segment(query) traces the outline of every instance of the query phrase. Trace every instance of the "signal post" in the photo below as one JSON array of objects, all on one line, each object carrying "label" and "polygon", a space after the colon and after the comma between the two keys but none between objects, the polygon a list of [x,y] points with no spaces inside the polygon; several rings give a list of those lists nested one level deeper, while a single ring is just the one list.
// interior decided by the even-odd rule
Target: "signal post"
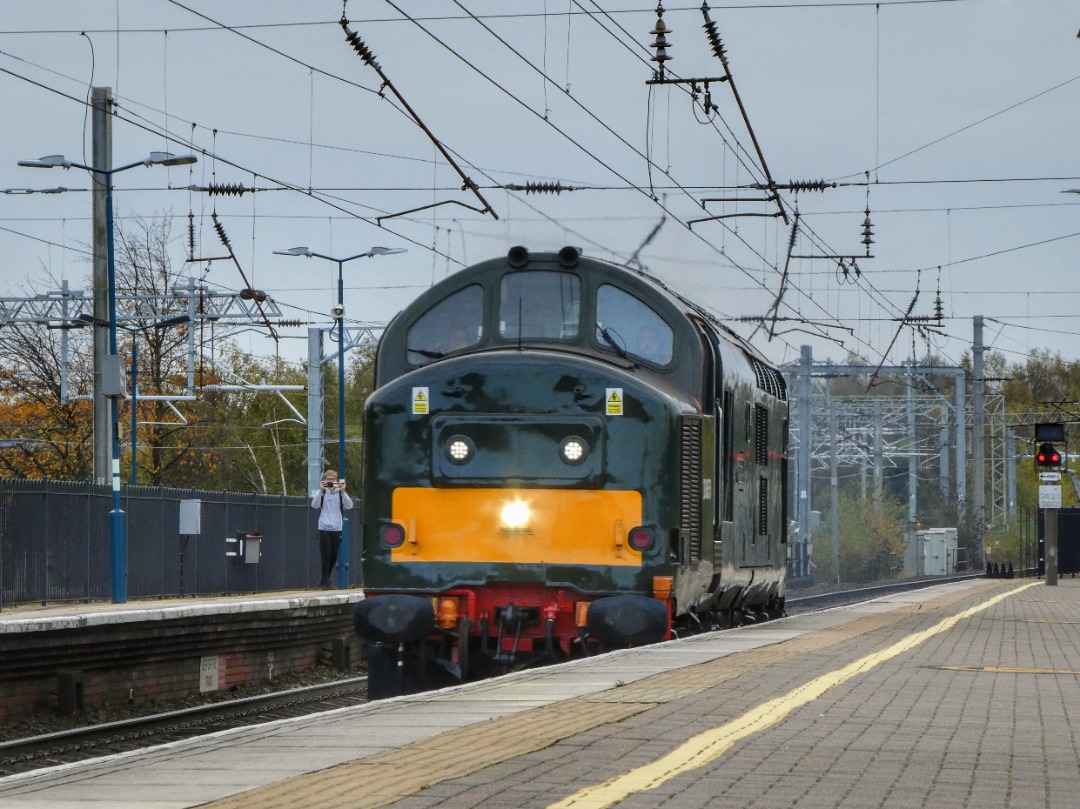
[{"label": "signal post", "polygon": [[1038,445],[1034,457],[1035,467],[1039,477],[1039,507],[1043,512],[1044,537],[1045,582],[1049,586],[1056,586],[1058,577],[1058,511],[1061,507],[1061,468],[1064,458],[1063,454],[1055,447],[1053,442],[1065,442],[1065,425],[1061,423],[1037,423],[1035,427],[1034,441]]}]

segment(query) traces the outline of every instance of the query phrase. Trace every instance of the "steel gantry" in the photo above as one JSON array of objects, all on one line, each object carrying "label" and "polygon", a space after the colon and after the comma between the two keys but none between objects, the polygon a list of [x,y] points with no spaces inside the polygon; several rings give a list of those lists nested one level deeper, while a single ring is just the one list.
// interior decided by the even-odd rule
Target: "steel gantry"
[{"label": "steel gantry", "polygon": [[[116,295],[116,323],[119,328],[134,332],[171,315],[187,315],[186,384],[182,392],[158,395],[139,395],[140,400],[164,401],[177,415],[181,423],[186,421],[174,403],[195,400],[197,389],[195,376],[196,330],[209,326],[213,330],[211,339],[227,337],[263,322],[266,315],[283,324],[281,310],[272,299],[261,300],[262,310],[256,310],[256,302],[239,293],[212,289],[188,277],[185,284],[174,286],[169,292],[155,295]],[[72,329],[83,328],[97,320],[92,314],[94,298],[81,289],[71,289],[67,281],[63,281],[61,289],[35,295],[0,297],[0,327],[24,324],[37,324],[61,333],[60,360],[60,399],[63,404],[73,398],[91,398],[89,393],[72,394],[69,385],[69,371],[71,352],[70,333]],[[110,431],[101,432],[95,419],[94,444],[95,457],[111,440]],[[122,368],[117,368],[116,395],[125,396]]]},{"label": "steel gantry", "polygon": [[[214,328],[212,339],[221,339],[262,324],[266,317],[285,326],[280,308],[270,297],[256,302],[240,293],[213,290],[190,279],[163,295],[117,295],[117,323],[137,326],[152,323],[165,315],[188,314],[187,383],[183,392],[157,396],[140,395],[140,399],[165,401],[177,414],[182,423],[185,419],[172,403],[193,400],[200,390],[247,391],[256,390],[277,392],[304,388],[296,385],[254,385],[242,380],[235,384],[197,385],[195,379],[196,329],[208,324]],[[81,289],[72,289],[65,280],[61,289],[24,297],[0,297],[0,326],[32,323],[61,331],[61,401],[66,403],[71,396],[67,382],[70,359],[70,330],[88,325],[80,316],[92,308],[93,298]],[[323,335],[337,330],[333,324],[308,328],[307,419],[286,401],[299,423],[307,423],[307,460],[309,488],[317,488],[325,461],[324,448],[327,442],[323,412],[325,396],[322,367],[337,358],[337,352],[323,352]],[[386,323],[357,323],[344,328],[346,351],[358,348],[375,348]]]},{"label": "steel gantry", "polygon": [[[794,459],[791,511],[797,516],[799,542],[809,537],[812,475],[829,470],[834,519],[832,529],[834,546],[839,532],[835,518],[839,468],[861,476],[861,491],[865,497],[871,469],[875,486],[880,488],[885,468],[908,468],[908,521],[912,526],[917,520],[917,485],[919,477],[934,473],[944,496],[954,493],[958,524],[968,518],[968,442],[987,448],[991,495],[988,514],[981,514],[982,498],[976,497],[977,556],[981,548],[983,523],[1005,523],[1015,511],[1009,509],[1007,440],[1003,396],[981,394],[982,416],[977,426],[972,418],[975,397],[967,395],[967,373],[964,368],[910,363],[877,369],[907,387],[900,396],[833,396],[829,378],[874,374],[873,367],[813,362],[811,348],[803,345],[800,362],[784,367],[790,389],[798,394],[791,400],[791,453]],[[951,399],[939,394],[925,379],[934,376],[952,376],[955,393]],[[971,564],[982,564],[977,557]]]}]

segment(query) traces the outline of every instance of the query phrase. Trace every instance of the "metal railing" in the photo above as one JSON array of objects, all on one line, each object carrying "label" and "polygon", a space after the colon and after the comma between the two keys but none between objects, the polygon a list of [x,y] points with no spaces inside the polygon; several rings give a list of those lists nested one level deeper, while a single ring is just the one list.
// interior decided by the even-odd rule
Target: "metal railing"
[{"label": "metal railing", "polygon": [[[316,512],[305,497],[137,486],[123,487],[122,500],[127,521],[128,599],[137,599],[279,591],[313,588],[320,577]],[[112,487],[97,483],[0,479],[0,605],[108,600],[110,596],[108,516],[112,506]],[[240,534],[262,534],[259,562],[246,562],[243,557],[227,556],[228,539]],[[199,534],[181,535],[180,503],[199,500]],[[350,543],[350,585],[359,586],[361,541]],[[362,525],[359,503],[350,514],[352,525]]]}]

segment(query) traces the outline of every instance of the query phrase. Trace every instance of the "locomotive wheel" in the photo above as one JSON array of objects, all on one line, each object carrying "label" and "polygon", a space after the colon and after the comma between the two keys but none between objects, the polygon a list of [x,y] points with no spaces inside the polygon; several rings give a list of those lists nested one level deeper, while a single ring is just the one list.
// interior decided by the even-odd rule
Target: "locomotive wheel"
[{"label": "locomotive wheel", "polygon": [[770,619],[777,619],[785,617],[786,613],[784,607],[784,598],[778,598],[771,601],[768,606],[768,614]]},{"label": "locomotive wheel", "polygon": [[554,636],[554,619],[548,618],[545,624],[545,653],[548,658],[553,661],[557,660],[556,642]]},{"label": "locomotive wheel", "polygon": [[372,644],[367,649],[368,685],[368,697],[373,700],[427,691],[440,682],[445,683],[445,672],[440,681],[438,667],[433,665],[432,647],[424,641],[413,643],[385,644],[378,643]]},{"label": "locomotive wheel", "polygon": [[380,644],[370,644],[367,651],[368,691],[369,699],[377,700],[402,694],[397,654],[394,649]]}]

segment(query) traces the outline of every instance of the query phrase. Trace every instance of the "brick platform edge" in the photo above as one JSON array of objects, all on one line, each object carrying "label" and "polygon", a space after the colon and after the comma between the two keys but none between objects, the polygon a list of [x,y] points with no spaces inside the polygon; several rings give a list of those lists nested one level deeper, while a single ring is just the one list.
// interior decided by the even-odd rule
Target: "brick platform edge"
[{"label": "brick platform edge", "polygon": [[239,684],[267,680],[313,668],[320,658],[330,658],[340,669],[353,669],[360,663],[362,650],[352,631],[352,604],[344,603],[242,612],[229,612],[0,634],[0,719],[25,717],[44,710],[69,713],[91,707],[178,699]]}]

